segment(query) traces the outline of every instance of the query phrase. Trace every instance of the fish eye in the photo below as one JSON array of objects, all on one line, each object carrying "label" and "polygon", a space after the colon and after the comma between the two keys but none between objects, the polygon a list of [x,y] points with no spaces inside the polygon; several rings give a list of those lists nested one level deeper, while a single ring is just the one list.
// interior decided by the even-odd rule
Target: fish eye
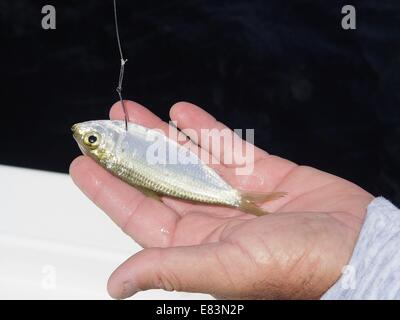
[{"label": "fish eye", "polygon": [[92,149],[94,149],[98,147],[100,142],[100,137],[97,133],[93,132],[88,132],[84,137],[83,141],[85,145]]},{"label": "fish eye", "polygon": [[93,135],[90,135],[88,138],[89,143],[93,144],[97,141],[97,137]]}]

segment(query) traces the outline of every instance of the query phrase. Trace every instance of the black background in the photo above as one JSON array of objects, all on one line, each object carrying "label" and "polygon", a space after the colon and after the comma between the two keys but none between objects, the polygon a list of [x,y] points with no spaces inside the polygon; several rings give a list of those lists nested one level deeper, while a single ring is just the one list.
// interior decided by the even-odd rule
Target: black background
[{"label": "black background", "polygon": [[[171,104],[183,99],[199,105],[233,128],[255,128],[255,143],[272,153],[288,158],[298,163],[310,165],[354,181],[376,195],[384,195],[400,205],[400,89],[400,0],[352,1],[357,10],[357,30],[344,31],[341,27],[341,9],[347,1],[284,1],[280,0],[230,1],[159,0],[155,1],[118,1],[121,33],[125,54],[128,59],[124,87],[125,97],[143,104],[166,120]],[[119,59],[114,31],[112,1],[55,1],[1,0],[0,5],[1,68],[0,93],[2,109],[0,163],[56,171],[67,172],[70,161],[80,153],[70,135],[70,125],[85,120],[107,118],[110,105],[117,99],[115,90],[119,69]],[[57,30],[41,29],[41,8],[46,4],[55,5],[57,12]]]}]

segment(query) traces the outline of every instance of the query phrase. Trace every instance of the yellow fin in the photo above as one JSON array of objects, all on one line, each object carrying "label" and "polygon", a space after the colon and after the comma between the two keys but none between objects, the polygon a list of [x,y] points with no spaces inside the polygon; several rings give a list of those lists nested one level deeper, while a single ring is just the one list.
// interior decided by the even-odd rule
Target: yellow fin
[{"label": "yellow fin", "polygon": [[253,215],[260,216],[271,213],[261,208],[260,209],[259,205],[269,201],[272,201],[280,198],[286,195],[286,192],[257,193],[253,193],[241,192],[241,200],[238,208],[242,211]]}]

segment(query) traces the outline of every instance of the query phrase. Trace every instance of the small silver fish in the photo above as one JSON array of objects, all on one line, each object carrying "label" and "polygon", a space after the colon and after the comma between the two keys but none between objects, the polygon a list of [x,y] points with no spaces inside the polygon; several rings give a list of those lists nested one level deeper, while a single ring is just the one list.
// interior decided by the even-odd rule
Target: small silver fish
[{"label": "small silver fish", "polygon": [[[147,128],[130,122],[126,131],[125,121],[107,120],[98,120],[76,124],[72,127],[73,135],[83,154],[89,156],[111,173],[149,196],[155,197],[168,196],[202,203],[232,207],[259,216],[268,213],[256,204],[277,199],[285,194],[281,192],[267,193],[244,193],[231,186],[211,168],[204,163],[196,154],[165,135],[158,130]],[[163,153],[160,158],[160,149]]]}]

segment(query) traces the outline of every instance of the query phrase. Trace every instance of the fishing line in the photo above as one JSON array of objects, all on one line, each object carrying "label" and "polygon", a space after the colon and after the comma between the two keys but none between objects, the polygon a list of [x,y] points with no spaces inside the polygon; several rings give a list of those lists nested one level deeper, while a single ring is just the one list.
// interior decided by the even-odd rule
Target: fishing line
[{"label": "fishing line", "polygon": [[125,118],[125,127],[126,131],[128,130],[128,126],[129,118],[124,101],[122,95],[122,84],[123,82],[125,69],[125,65],[128,60],[124,59],[119,32],[118,22],[117,9],[116,0],[113,0],[114,10],[114,16],[115,28],[118,46],[119,51],[120,55],[120,60],[121,64],[118,83],[118,87],[116,89],[117,92],[122,106]]}]

